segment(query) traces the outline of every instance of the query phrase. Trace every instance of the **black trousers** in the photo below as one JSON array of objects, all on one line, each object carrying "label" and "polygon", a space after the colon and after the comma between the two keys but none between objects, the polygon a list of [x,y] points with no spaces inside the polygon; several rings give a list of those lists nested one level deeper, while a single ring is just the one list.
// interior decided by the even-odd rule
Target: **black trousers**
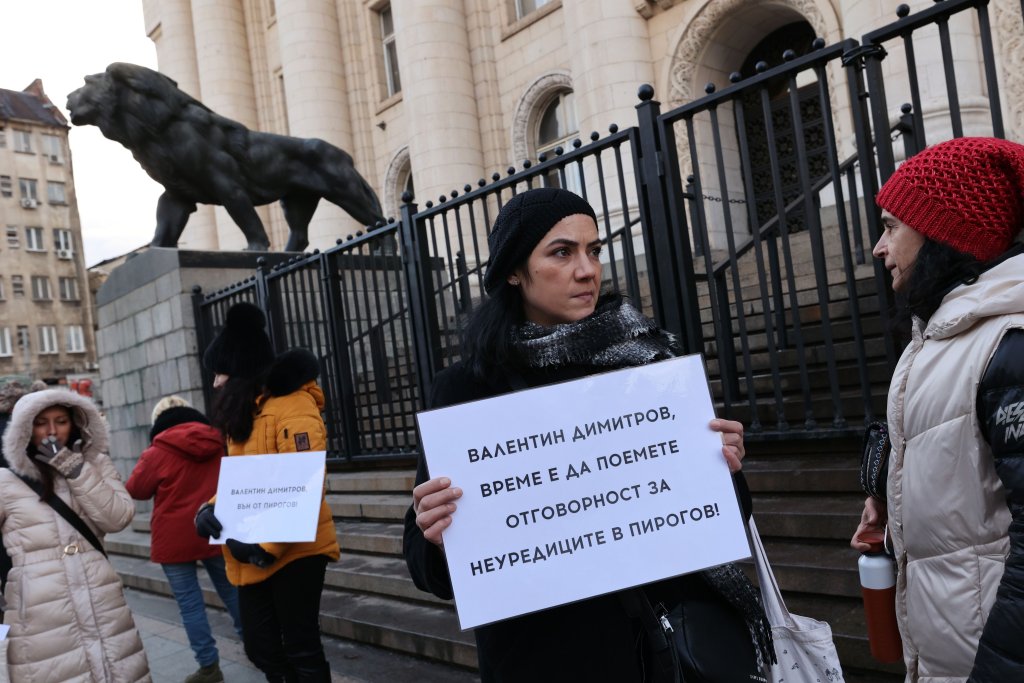
[{"label": "black trousers", "polygon": [[320,603],[328,557],[320,555],[303,558],[291,562],[262,582],[239,587],[239,605],[243,631],[244,648],[248,657],[266,676],[268,681],[292,683],[304,682],[331,682],[330,670],[324,654],[319,626]]}]

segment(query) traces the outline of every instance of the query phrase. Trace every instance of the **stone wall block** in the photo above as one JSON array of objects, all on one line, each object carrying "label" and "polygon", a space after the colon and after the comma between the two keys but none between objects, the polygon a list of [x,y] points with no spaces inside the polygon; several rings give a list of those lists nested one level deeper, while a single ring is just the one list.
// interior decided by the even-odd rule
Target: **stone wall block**
[{"label": "stone wall block", "polygon": [[131,372],[124,375],[125,399],[125,403],[129,404],[141,402],[143,398],[142,380],[141,373],[135,372]]},{"label": "stone wall block", "polygon": [[173,329],[173,323],[172,314],[173,302],[164,300],[155,305],[151,312],[152,318],[153,331],[154,335],[165,335]]},{"label": "stone wall block", "polygon": [[178,371],[178,364],[174,359],[160,364],[157,368],[159,379],[159,392],[161,396],[165,396],[176,393],[182,388]]},{"label": "stone wall block", "polygon": [[157,367],[144,367],[141,373],[142,379],[142,397],[145,402],[150,403],[154,403],[161,397],[159,373]]},{"label": "stone wall block", "polygon": [[136,340],[140,342],[146,341],[152,337],[154,333],[154,326],[152,309],[146,309],[138,313],[134,316]]},{"label": "stone wall block", "polygon": [[156,365],[165,361],[167,357],[164,339],[163,337],[155,337],[146,344],[144,346],[147,358],[147,365]]},{"label": "stone wall block", "polygon": [[174,270],[159,277],[154,284],[156,289],[156,298],[157,302],[166,302],[178,296],[181,292],[182,287],[181,280],[180,271]]}]

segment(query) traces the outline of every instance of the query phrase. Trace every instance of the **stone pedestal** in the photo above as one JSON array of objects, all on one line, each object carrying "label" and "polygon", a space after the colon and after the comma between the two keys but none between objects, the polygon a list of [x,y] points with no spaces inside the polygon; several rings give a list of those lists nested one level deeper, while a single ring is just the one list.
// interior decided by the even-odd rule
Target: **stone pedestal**
[{"label": "stone pedestal", "polygon": [[98,310],[98,346],[103,410],[110,425],[111,437],[111,457],[123,476],[127,477],[142,451],[149,445],[150,416],[153,406],[164,395],[179,394],[205,413],[195,318],[192,302],[192,288],[198,284],[207,293],[250,277],[255,271],[257,259],[262,256],[272,265],[287,258],[289,254],[279,253],[186,251],[151,247],[114,270],[98,292],[96,302]]}]

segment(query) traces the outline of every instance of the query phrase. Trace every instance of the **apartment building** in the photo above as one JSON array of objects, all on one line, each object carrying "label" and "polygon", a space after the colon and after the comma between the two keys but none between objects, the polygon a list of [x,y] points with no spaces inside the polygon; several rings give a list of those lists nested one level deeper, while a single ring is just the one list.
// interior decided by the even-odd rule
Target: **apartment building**
[{"label": "apartment building", "polygon": [[92,311],[68,139],[69,124],[44,91],[42,82],[38,79],[21,91],[0,89],[0,229],[4,230],[0,243],[0,375],[21,374],[52,383],[63,382],[96,369],[96,350]]}]

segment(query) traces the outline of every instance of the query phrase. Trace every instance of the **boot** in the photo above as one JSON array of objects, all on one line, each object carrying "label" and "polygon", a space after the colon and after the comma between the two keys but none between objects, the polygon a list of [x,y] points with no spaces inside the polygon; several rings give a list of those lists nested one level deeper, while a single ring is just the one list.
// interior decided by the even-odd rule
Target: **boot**
[{"label": "boot", "polygon": [[184,683],[223,683],[224,679],[221,671],[219,667],[219,661],[212,664],[201,667],[185,679]]}]

